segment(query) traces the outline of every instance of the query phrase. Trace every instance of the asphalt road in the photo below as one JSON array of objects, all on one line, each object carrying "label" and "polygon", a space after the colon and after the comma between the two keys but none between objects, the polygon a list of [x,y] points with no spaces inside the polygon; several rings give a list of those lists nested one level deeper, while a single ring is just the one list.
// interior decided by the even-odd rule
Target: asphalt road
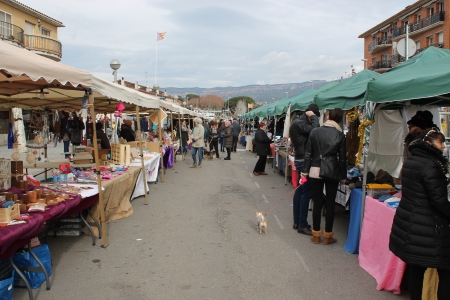
[{"label": "asphalt road", "polygon": [[[150,190],[150,205],[144,205],[144,197],[133,200],[134,215],[108,224],[109,246],[105,249],[100,247],[101,241],[93,247],[89,236],[49,238],[49,242],[53,263],[52,288],[47,292],[44,287],[34,290],[35,299],[297,299],[408,299],[406,295],[396,296],[389,292],[376,290],[376,280],[358,265],[358,257],[343,250],[350,216],[342,208],[336,207],[335,236],[339,241],[332,245],[312,244],[309,237],[297,233],[292,227],[292,195],[288,195],[293,189],[292,185],[284,186],[284,177],[272,171],[271,165],[266,165],[267,176],[253,176],[252,171],[257,159],[253,153],[241,150],[232,154],[230,161],[219,160],[203,162],[201,169],[189,169],[192,159],[188,156],[186,160],[175,164],[175,168],[167,171],[164,183],[152,184]],[[268,211],[276,206],[267,217],[268,223],[268,235],[256,233],[254,210]],[[15,299],[28,299],[26,291],[22,289],[15,289]]]}]

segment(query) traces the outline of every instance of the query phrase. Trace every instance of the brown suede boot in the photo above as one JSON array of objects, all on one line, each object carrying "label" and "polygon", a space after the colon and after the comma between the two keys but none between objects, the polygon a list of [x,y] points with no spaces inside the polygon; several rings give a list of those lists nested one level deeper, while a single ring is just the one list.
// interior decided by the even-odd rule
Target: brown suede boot
[{"label": "brown suede boot", "polygon": [[312,235],[311,240],[314,244],[319,244],[320,242],[320,241],[322,234],[322,230],[317,231],[313,230],[312,229],[312,233],[313,237]]},{"label": "brown suede boot", "polygon": [[333,236],[334,231],[333,233],[333,231],[331,232],[324,232],[324,236],[323,243],[325,245],[335,243],[337,242],[337,238],[336,240]]}]

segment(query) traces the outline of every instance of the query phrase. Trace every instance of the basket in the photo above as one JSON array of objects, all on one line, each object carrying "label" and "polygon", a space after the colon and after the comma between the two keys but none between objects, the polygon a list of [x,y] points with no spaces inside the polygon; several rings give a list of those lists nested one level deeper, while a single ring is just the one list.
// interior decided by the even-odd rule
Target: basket
[{"label": "basket", "polygon": [[20,204],[14,204],[13,206],[6,208],[0,208],[0,223],[8,223],[14,219],[20,216]]},{"label": "basket", "polygon": [[130,165],[130,161],[131,151],[130,145],[118,144],[111,144],[111,161],[113,164],[126,165]]}]

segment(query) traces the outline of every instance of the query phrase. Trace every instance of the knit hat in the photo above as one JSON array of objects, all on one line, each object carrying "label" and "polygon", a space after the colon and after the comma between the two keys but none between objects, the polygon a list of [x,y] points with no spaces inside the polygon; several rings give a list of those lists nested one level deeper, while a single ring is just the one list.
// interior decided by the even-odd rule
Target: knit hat
[{"label": "knit hat", "polygon": [[130,120],[123,120],[123,123],[126,125],[131,126],[132,125],[132,121]]},{"label": "knit hat", "polygon": [[311,103],[306,110],[307,113],[307,111],[311,111],[318,117],[320,117],[320,113],[319,108],[317,104]]},{"label": "knit hat", "polygon": [[417,114],[416,114],[406,123],[409,125],[410,125],[421,128],[423,130],[427,128],[427,124],[425,120],[420,116]]},{"label": "knit hat", "polygon": [[436,127],[436,126],[433,122],[433,115],[430,111],[426,110],[424,111],[418,111],[416,112],[416,116],[418,116],[422,118],[425,122],[425,126],[427,127],[421,129]]}]

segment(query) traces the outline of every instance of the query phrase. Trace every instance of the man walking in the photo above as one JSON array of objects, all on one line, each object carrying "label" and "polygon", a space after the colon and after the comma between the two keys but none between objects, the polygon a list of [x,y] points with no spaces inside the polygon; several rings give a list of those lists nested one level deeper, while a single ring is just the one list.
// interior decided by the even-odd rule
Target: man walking
[{"label": "man walking", "polygon": [[236,119],[233,119],[232,126],[233,130],[233,134],[232,147],[231,151],[236,152],[237,150],[237,145],[240,132],[241,129],[239,124]]},{"label": "man walking", "polygon": [[[306,110],[306,112],[299,117],[297,117],[293,120],[289,129],[289,134],[294,147],[295,155],[295,159],[294,164],[300,180],[301,177],[301,172],[303,165],[307,142],[312,129],[320,127],[319,119],[320,115],[319,109],[316,104],[310,104]],[[312,196],[312,189],[309,181],[308,181],[297,188],[294,194],[293,201],[293,216],[294,220],[293,229],[297,229],[300,234],[312,235],[311,227],[307,222],[309,202]]]}]

